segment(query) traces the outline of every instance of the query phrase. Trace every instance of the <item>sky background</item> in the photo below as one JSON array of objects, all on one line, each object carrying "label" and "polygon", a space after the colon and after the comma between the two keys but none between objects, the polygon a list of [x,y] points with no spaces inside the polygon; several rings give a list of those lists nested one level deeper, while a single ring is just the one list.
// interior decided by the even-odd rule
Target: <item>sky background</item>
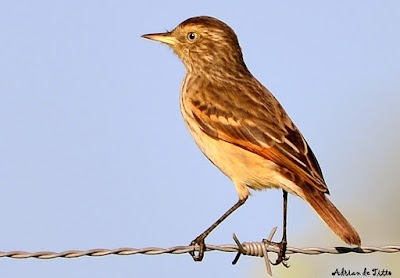
[{"label": "sky background", "polygon": [[[186,18],[198,15],[214,16],[228,23],[237,32],[247,65],[254,75],[275,94],[311,145],[321,165],[334,202],[360,233],[364,246],[400,245],[399,203],[400,123],[400,1],[271,1],[219,2],[208,0],[197,2],[167,1],[61,1],[2,1],[0,5],[0,149],[1,251],[62,251],[72,249],[135,247],[166,247],[188,244],[238,200],[234,187],[198,150],[187,131],[179,112],[179,88],[185,72],[183,64],[166,46],[139,38],[142,34],[170,30]],[[0,277],[262,277],[266,274],[262,259],[243,257],[236,266],[232,266],[233,253],[207,252],[202,263],[195,263],[189,255],[83,257],[75,259],[33,260],[0,258]],[[209,244],[233,244],[232,232],[244,241],[258,241],[267,236],[274,225],[279,227],[276,241],[281,237],[281,191],[257,192],[206,239]],[[399,276],[399,254],[368,255],[327,255],[315,256],[291,255],[290,268],[273,267],[274,277],[330,277],[337,267],[361,272],[364,267],[386,269]],[[317,246],[324,247],[345,245],[325,225],[306,203],[296,197],[289,197],[288,245],[299,247]]]}]

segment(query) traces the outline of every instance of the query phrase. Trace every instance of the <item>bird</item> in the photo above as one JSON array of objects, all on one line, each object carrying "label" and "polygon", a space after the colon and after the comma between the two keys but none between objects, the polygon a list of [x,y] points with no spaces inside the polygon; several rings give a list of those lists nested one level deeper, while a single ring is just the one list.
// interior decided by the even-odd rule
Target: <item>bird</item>
[{"label": "bird", "polygon": [[205,249],[205,238],[227,217],[246,202],[252,191],[271,189],[280,189],[283,193],[283,231],[282,240],[276,244],[280,250],[275,264],[283,263],[287,267],[286,249],[287,245],[286,225],[287,217],[287,199],[288,193],[299,197],[308,203],[333,232],[347,244],[361,246],[361,240],[359,234],[328,198],[329,191],[316,157],[305,139],[279,102],[265,86],[255,78],[246,66],[237,36],[233,29],[221,20],[208,16],[197,16],[184,20],[171,31],[141,35],[141,37],[168,45],[184,64],[186,72],[180,91],[180,108],[182,116],[196,144],[208,159],[233,182],[238,195],[238,201],[207,229],[189,244],[198,248],[190,253],[195,261],[202,261]]}]

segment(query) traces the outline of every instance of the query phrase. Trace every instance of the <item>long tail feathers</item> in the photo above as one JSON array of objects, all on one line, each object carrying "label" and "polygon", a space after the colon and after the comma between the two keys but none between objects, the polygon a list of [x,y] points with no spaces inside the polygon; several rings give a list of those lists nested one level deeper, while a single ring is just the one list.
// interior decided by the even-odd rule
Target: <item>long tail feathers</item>
[{"label": "long tail feathers", "polygon": [[305,194],[305,199],[312,207],[330,228],[333,232],[345,242],[351,245],[361,246],[361,241],[360,237],[357,232],[341,213],[333,204],[327,197],[324,193],[317,191],[311,192],[306,192],[309,194]]}]

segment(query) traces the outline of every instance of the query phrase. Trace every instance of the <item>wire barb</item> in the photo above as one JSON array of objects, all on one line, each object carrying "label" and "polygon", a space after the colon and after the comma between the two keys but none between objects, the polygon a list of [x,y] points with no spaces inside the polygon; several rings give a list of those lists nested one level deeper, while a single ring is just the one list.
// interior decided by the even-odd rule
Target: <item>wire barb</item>
[{"label": "wire barb", "polygon": [[271,263],[268,256],[268,247],[271,242],[274,235],[278,227],[274,227],[271,231],[267,239],[266,238],[266,243],[262,242],[247,242],[242,244],[238,239],[236,235],[237,234],[233,234],[233,238],[238,247],[238,251],[232,263],[234,265],[236,264],[242,254],[244,255],[264,257],[264,260],[266,265],[267,273],[271,276],[272,276],[272,272]]}]

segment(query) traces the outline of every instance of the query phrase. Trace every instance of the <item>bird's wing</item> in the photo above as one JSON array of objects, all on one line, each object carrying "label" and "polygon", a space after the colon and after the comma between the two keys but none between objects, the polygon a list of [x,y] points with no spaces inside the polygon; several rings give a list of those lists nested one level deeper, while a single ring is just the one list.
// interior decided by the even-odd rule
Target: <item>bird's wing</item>
[{"label": "bird's wing", "polygon": [[211,92],[201,95],[199,92],[191,95],[189,103],[194,118],[200,126],[202,130],[210,136],[228,142],[255,153],[263,157],[272,161],[281,167],[285,168],[297,177],[314,187],[321,192],[329,193],[326,185],[319,165],[314,154],[301,134],[278,102],[266,88],[261,87],[261,95],[259,90],[257,95],[242,95],[238,99],[234,94],[222,96]]}]

